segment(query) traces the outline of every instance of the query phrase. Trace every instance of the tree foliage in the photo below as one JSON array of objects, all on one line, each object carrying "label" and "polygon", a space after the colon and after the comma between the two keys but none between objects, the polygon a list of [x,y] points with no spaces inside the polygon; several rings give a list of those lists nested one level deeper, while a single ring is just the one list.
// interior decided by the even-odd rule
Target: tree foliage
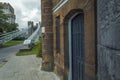
[{"label": "tree foliage", "polygon": [[17,29],[18,24],[14,23],[10,23],[12,24],[8,24],[4,29],[6,32],[10,32]]},{"label": "tree foliage", "polygon": [[4,14],[3,9],[4,4],[0,3],[0,34],[4,33],[5,32],[9,32],[17,29],[18,24],[14,23],[11,23],[7,22],[7,21],[9,17],[7,14]]}]

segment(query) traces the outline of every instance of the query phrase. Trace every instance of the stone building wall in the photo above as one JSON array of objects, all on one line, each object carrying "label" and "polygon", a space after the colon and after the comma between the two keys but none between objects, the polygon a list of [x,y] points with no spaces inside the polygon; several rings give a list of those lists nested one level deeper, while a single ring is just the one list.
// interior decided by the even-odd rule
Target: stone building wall
[{"label": "stone building wall", "polygon": [[8,3],[4,3],[0,2],[1,3],[3,4],[3,10],[4,14],[5,14],[10,17],[9,18],[7,21],[10,23],[15,23],[16,15],[15,17],[14,8]]},{"label": "stone building wall", "polygon": [[54,7],[61,1],[59,0],[52,0],[53,4],[53,8]]},{"label": "stone building wall", "polygon": [[[96,40],[95,35],[96,35],[95,26],[96,28],[95,23],[95,18],[94,13],[95,15],[94,9],[95,11],[94,4],[95,6],[94,1],[95,0],[69,0],[68,2],[64,4],[61,8],[54,12],[53,13],[53,26],[54,38],[53,42],[54,40],[54,58],[55,68],[55,72],[60,76],[61,80],[68,80],[69,74],[69,48],[68,41],[69,43],[68,32],[68,20],[76,13],[82,11],[84,12],[84,20],[85,32],[84,30],[85,38],[85,73],[84,77],[85,75],[85,80],[96,80],[96,49],[95,44]],[[57,17],[60,16],[60,53],[57,53],[56,46],[56,17]],[[53,8],[54,10],[54,7]]]},{"label": "stone building wall", "polygon": [[120,0],[97,0],[97,26],[98,30],[97,28],[98,36],[98,45],[97,43],[98,51],[98,80],[120,80],[120,68],[119,70],[120,66]]}]

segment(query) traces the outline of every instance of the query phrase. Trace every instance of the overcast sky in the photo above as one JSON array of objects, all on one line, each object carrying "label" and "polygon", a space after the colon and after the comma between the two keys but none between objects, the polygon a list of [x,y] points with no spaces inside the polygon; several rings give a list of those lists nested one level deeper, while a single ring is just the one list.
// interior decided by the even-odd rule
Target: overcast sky
[{"label": "overcast sky", "polygon": [[40,0],[0,0],[0,2],[6,2],[11,4],[14,9],[16,17],[16,23],[17,23],[20,25],[18,26],[22,28],[27,27],[27,22],[30,21],[38,22],[41,21],[41,13],[40,8],[41,10],[40,4]]}]

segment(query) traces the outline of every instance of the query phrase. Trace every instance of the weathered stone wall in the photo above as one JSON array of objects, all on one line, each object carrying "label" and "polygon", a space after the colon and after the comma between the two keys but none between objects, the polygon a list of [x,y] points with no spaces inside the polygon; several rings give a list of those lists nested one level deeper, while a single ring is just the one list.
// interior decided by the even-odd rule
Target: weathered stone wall
[{"label": "weathered stone wall", "polygon": [[57,5],[60,1],[61,0],[52,0],[53,4],[53,7]]},{"label": "weathered stone wall", "polygon": [[[95,24],[94,7],[94,0],[70,0],[65,4],[58,10],[54,13],[53,14],[53,24],[54,40],[54,53],[55,69],[56,73],[60,76],[61,80],[63,79],[64,80],[68,80],[69,72],[69,48],[68,41],[69,43],[68,32],[68,21],[72,16],[78,12],[83,11],[84,15],[84,20],[85,32],[84,30],[85,38],[85,72],[84,77],[85,75],[85,80],[96,80],[96,64],[95,59],[96,61],[95,43],[96,39],[95,41]],[[56,17],[57,17],[60,16],[60,53],[57,53],[56,46]]]},{"label": "weathered stone wall", "polygon": [[98,46],[97,44],[98,48],[98,80],[120,80],[120,68],[119,70],[120,66],[120,0],[97,0],[97,6],[98,4],[97,9],[98,7],[97,12],[97,19],[98,31],[97,29],[98,35]]}]

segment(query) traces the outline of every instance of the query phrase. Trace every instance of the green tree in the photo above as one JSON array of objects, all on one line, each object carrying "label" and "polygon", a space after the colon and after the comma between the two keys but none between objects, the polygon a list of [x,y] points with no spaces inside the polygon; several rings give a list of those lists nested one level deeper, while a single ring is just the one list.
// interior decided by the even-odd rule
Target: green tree
[{"label": "green tree", "polygon": [[17,30],[18,24],[16,23],[10,23],[12,24],[8,24],[5,28],[4,26],[4,30],[7,32],[10,32],[16,30]]},{"label": "green tree", "polygon": [[7,21],[9,17],[5,14],[4,15],[3,9],[3,5],[4,4],[0,3],[0,33],[3,33],[4,29],[4,27],[8,25],[9,23]]},{"label": "green tree", "polygon": [[7,21],[10,16],[9,17],[6,13],[5,15],[3,11],[4,5],[5,4],[0,3],[0,34],[4,33],[5,32],[10,32],[17,29],[18,25],[19,24],[13,23],[11,23],[7,22]]}]

